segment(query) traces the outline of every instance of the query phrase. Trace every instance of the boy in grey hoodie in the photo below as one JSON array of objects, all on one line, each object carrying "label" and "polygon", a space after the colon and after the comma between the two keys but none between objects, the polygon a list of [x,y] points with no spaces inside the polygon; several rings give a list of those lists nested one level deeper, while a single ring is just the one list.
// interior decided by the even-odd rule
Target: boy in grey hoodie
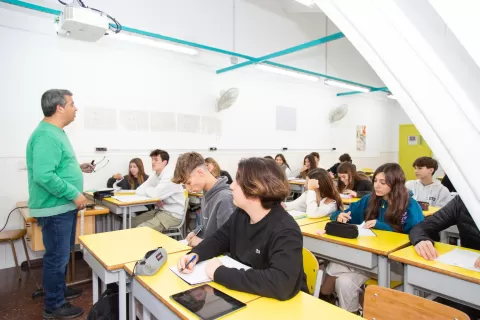
[{"label": "boy in grey hoodie", "polygon": [[188,245],[195,247],[201,242],[203,238],[213,235],[229,218],[235,208],[232,193],[225,177],[215,178],[207,169],[204,158],[198,153],[194,152],[182,154],[178,159],[172,181],[176,183],[184,184],[185,188],[190,192],[198,193],[203,191],[204,195],[201,200],[201,232],[190,232],[186,238]]},{"label": "boy in grey hoodie", "polygon": [[451,199],[450,191],[438,181],[433,179],[433,175],[438,168],[438,162],[434,159],[430,157],[422,157],[415,160],[413,167],[415,170],[415,174],[418,180],[411,180],[406,182],[406,187],[412,191],[414,195],[413,198],[418,201],[427,202],[433,206],[442,207],[448,203]]}]

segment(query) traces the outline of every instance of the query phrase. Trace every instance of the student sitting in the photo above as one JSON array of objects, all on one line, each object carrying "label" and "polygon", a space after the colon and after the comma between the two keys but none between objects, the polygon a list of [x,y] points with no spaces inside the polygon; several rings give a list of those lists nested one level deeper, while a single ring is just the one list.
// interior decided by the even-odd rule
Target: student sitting
[{"label": "student sitting", "polygon": [[449,191],[451,193],[457,192],[454,186],[447,175],[445,174],[444,178],[442,179],[441,184],[446,187]]},{"label": "student sitting", "polygon": [[310,155],[305,156],[304,161],[304,165],[299,174],[297,177],[298,178],[302,179],[306,179],[307,175],[309,171],[314,169],[317,168],[316,163],[316,161],[313,155],[309,154]]},{"label": "student sitting", "polygon": [[[209,261],[206,267],[206,271],[209,278],[230,289],[282,300],[287,300],[293,297],[301,290],[307,292],[306,279],[303,269],[302,247],[303,243],[302,236],[298,223],[281,207],[281,201],[289,194],[289,185],[280,167],[272,161],[260,158],[248,158],[240,161],[235,181],[231,186],[234,202],[237,208],[226,223],[212,236],[206,238],[188,254],[179,259],[178,268],[187,273],[191,273],[196,263],[227,253],[234,259],[253,268],[248,270],[240,270],[223,266],[217,258]],[[193,258],[193,262],[185,266]]]},{"label": "student sitting", "polygon": [[268,156],[263,157],[265,158],[263,159],[274,160],[272,156],[266,155]]},{"label": "student sitting", "polygon": [[[365,220],[365,228],[372,228],[382,230],[399,232],[408,234],[413,226],[422,221],[424,217],[420,206],[411,196],[405,185],[405,174],[399,165],[395,163],[388,163],[379,167],[374,174],[374,192],[364,197],[359,201],[351,204],[347,212],[337,211],[331,215],[331,220],[345,223],[360,224]],[[357,269],[332,262],[326,268],[327,275],[321,289],[320,298],[327,301],[331,300],[331,294],[336,291],[339,301],[339,306],[351,312],[358,313],[360,306],[359,299],[359,289],[373,274]]]},{"label": "student sitting", "polygon": [[284,171],[287,178],[290,177],[291,173],[291,171],[290,167],[287,162],[283,154],[277,154],[275,157],[275,161],[282,169]]},{"label": "student sitting", "polygon": [[340,193],[350,195],[355,198],[361,198],[366,195],[371,193],[373,189],[373,185],[369,178],[363,173],[357,172],[355,165],[349,162],[345,162],[340,164],[337,170],[338,178],[339,176],[338,184],[338,188]]},{"label": "student sitting", "polygon": [[326,170],[317,168],[309,172],[306,179],[306,190],[300,197],[293,201],[284,203],[283,205],[286,210],[297,210],[302,212],[306,212],[309,218],[318,218],[329,215],[338,210],[343,210],[343,205],[339,194],[330,176]]},{"label": "student sitting", "polygon": [[314,157],[315,161],[315,168],[323,168],[320,164],[320,156],[318,152],[313,152],[309,155],[312,155]]},{"label": "student sitting", "polygon": [[177,161],[173,179],[173,183],[184,184],[186,189],[191,192],[199,192],[203,191],[204,195],[201,199],[201,224],[202,228],[198,236],[193,232],[189,233],[186,238],[189,246],[194,247],[198,245],[203,238],[211,236],[227,221],[234,210],[233,199],[232,193],[225,177],[217,179],[210,173],[206,167],[204,158],[198,153],[194,152],[190,152],[181,155]]},{"label": "student sitting", "polygon": [[415,174],[418,180],[411,180],[406,183],[406,187],[412,191],[414,195],[413,197],[418,201],[427,202],[433,206],[443,207],[451,198],[450,193],[446,187],[441,184],[437,179],[433,180],[433,175],[438,168],[438,164],[436,160],[430,157],[422,157],[415,160],[413,166],[415,170]]},{"label": "student sitting", "polygon": [[216,178],[221,177],[227,177],[227,184],[231,185],[230,184],[234,181],[233,180],[228,172],[221,169],[219,165],[213,158],[209,157],[205,159],[205,163],[209,172]]},{"label": "student sitting", "polygon": [[352,163],[352,159],[351,159],[350,155],[345,153],[346,154],[342,154],[339,158],[339,162],[333,165],[328,171],[332,173],[334,177],[337,177],[338,175],[338,171],[337,173],[338,168],[342,163],[347,162]]},{"label": "student sitting", "polygon": [[136,194],[140,196],[145,196],[161,200],[156,206],[156,209],[146,212],[141,215],[132,218],[132,227],[137,227],[148,226],[160,232],[179,225],[182,221],[185,214],[185,198],[183,189],[181,185],[173,183],[171,180],[173,176],[173,169],[168,166],[169,159],[169,155],[166,151],[157,149],[151,152],[150,156],[152,160],[152,169],[155,173],[136,190]]},{"label": "student sitting", "polygon": [[119,173],[115,174],[108,180],[107,184],[107,188],[113,188],[116,182],[116,186],[124,190],[135,190],[144,182],[150,177],[145,174],[144,168],[142,160],[138,158],[135,158],[130,161],[129,166],[129,172],[127,176],[123,176]]},{"label": "student sitting", "polygon": [[[466,248],[480,250],[480,231],[471,216],[461,198],[457,195],[441,209],[411,229],[409,236],[411,243],[415,248],[417,254],[427,260],[432,260],[437,258],[438,254],[434,246],[434,238],[438,238],[438,233],[452,226],[457,225],[459,233],[461,246]],[[444,299],[436,301],[441,303],[446,304],[467,313],[471,319],[475,319],[480,318],[480,310],[474,310],[466,306],[460,305]],[[475,262],[473,266],[480,269],[480,255]]]}]

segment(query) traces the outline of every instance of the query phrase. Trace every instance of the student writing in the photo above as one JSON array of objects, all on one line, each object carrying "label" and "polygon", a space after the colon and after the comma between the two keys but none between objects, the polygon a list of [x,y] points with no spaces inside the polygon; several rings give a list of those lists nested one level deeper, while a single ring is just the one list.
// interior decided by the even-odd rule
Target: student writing
[{"label": "student writing", "polygon": [[356,171],[356,167],[352,163],[346,162],[340,164],[337,170],[338,176],[339,177],[338,184],[339,193],[348,194],[355,198],[360,198],[368,194],[370,194],[373,189],[373,185],[369,178],[364,174]]},{"label": "student writing", "polygon": [[190,152],[181,155],[177,161],[172,182],[179,184],[184,184],[186,189],[190,192],[199,192],[203,191],[203,196],[201,199],[201,209],[200,213],[202,230],[197,236],[194,232],[189,233],[186,238],[189,246],[194,247],[201,242],[203,238],[211,236],[227,221],[235,209],[232,193],[225,177],[217,179],[209,172],[205,164],[204,158],[198,152]]},{"label": "student writing", "polygon": [[[227,222],[210,237],[206,238],[188,254],[180,259],[178,263],[179,270],[188,273],[192,271],[196,263],[213,258],[219,255],[229,253],[232,258],[253,268],[248,270],[240,270],[224,267],[218,259],[212,259],[206,266],[207,274],[212,280],[231,289],[273,298],[281,300],[286,300],[295,296],[301,289],[306,291],[306,279],[303,269],[302,247],[303,243],[299,226],[295,221],[281,206],[281,201],[289,194],[289,185],[280,167],[273,161],[260,158],[251,158],[240,161],[235,181],[231,186],[235,205],[238,207]],[[192,259],[196,255],[195,260],[185,268],[186,263]]]},{"label": "student writing", "polygon": [[[421,207],[411,196],[405,185],[405,174],[399,165],[395,163],[388,163],[379,167],[374,174],[374,191],[349,207],[348,212],[337,211],[331,215],[331,220],[345,223],[360,224],[365,220],[365,228],[370,228],[404,233],[408,234],[412,227],[424,219]],[[360,306],[359,299],[359,291],[361,287],[368,279],[374,275],[362,270],[332,262],[327,267],[326,271],[327,275],[321,289],[321,298],[330,302],[332,292],[336,290],[340,307],[354,313],[358,313]]]}]

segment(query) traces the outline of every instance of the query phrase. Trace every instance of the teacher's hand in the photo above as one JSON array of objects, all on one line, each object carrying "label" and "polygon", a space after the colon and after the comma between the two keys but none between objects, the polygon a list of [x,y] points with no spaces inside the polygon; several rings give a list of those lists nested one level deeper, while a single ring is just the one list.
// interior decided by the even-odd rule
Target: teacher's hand
[{"label": "teacher's hand", "polygon": [[87,200],[85,196],[81,193],[79,195],[74,201],[78,209],[78,210],[82,210],[86,208],[87,202]]},{"label": "teacher's hand", "polygon": [[80,167],[82,171],[82,172],[87,173],[92,173],[95,169],[95,165],[93,165],[90,163],[84,163],[80,165]]}]

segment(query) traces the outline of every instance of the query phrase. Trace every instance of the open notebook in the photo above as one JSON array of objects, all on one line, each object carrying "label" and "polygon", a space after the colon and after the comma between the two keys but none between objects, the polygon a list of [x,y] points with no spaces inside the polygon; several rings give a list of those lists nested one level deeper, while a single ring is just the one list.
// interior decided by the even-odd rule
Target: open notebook
[{"label": "open notebook", "polygon": [[446,253],[441,255],[435,260],[442,263],[455,266],[474,271],[480,272],[480,269],[474,267],[474,263],[479,256],[478,253],[458,248],[456,248]]},{"label": "open notebook", "polygon": [[359,236],[376,236],[376,235],[372,230],[364,228],[365,222],[365,220],[362,224],[358,225]]},{"label": "open notebook", "polygon": [[[173,272],[183,280],[189,284],[194,285],[212,281],[208,277],[206,271],[206,266],[209,260],[197,264],[194,268],[192,273],[188,274],[180,273],[176,265],[169,269]],[[243,269],[247,270],[251,268],[227,256],[223,256],[218,258],[223,265],[229,268]]]},{"label": "open notebook", "polygon": [[145,196],[131,195],[126,195],[124,196],[113,196],[112,198],[117,200],[121,202],[137,202],[153,200],[150,198]]}]

